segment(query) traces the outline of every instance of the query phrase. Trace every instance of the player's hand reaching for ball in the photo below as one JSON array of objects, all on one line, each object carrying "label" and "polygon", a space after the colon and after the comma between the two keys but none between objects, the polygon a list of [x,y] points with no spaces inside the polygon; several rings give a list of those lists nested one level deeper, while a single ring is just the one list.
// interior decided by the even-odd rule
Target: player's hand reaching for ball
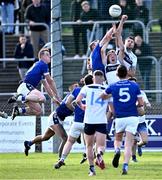
[{"label": "player's hand reaching for ball", "polygon": [[126,15],[122,15],[121,21],[122,20],[124,23],[128,18],[128,16]]}]

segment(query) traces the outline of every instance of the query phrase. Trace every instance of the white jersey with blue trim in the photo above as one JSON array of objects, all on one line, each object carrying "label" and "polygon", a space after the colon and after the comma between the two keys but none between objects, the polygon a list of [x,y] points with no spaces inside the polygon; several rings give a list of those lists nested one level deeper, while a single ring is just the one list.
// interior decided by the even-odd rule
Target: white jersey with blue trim
[{"label": "white jersey with blue trim", "polygon": [[136,69],[137,63],[137,56],[130,50],[129,52],[125,47],[124,55],[125,53],[125,56],[123,60],[124,60],[124,64],[127,68],[128,70],[133,68]]},{"label": "white jersey with blue trim", "polygon": [[82,94],[86,99],[86,108],[84,118],[84,123],[91,124],[103,124],[107,123],[107,119],[106,112],[107,112],[108,100],[102,100],[100,97],[100,95],[104,92],[105,88],[103,85],[97,84],[90,84],[92,85],[85,86],[81,89],[80,94]]},{"label": "white jersey with blue trim", "polygon": [[[133,68],[136,69],[137,63],[137,56],[130,50],[129,52],[126,48],[125,46],[124,48],[124,53],[125,55],[123,59],[123,65],[125,65],[127,69],[128,70]],[[119,48],[116,49],[117,54],[117,56],[119,52]]]},{"label": "white jersey with blue trim", "polygon": [[106,78],[108,85],[109,85],[116,82],[120,80],[118,76],[117,75],[117,68],[120,64],[117,60],[117,63],[113,64],[107,64],[105,67],[105,72]]}]

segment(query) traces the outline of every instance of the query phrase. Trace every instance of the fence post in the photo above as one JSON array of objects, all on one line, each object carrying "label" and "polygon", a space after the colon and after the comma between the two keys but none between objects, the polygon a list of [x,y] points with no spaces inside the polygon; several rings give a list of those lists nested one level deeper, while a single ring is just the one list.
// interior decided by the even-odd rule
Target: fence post
[{"label": "fence post", "polygon": [[[61,96],[63,95],[63,82],[62,73],[63,75],[62,65],[63,59],[62,55],[62,51],[61,32],[61,0],[52,0],[51,3],[51,59],[51,75],[55,80],[57,88],[58,89]],[[60,143],[60,140],[57,136],[53,138],[53,152],[55,152],[55,154],[58,150],[58,147]],[[53,111],[55,107],[54,107],[52,103],[51,104],[51,111]]]}]

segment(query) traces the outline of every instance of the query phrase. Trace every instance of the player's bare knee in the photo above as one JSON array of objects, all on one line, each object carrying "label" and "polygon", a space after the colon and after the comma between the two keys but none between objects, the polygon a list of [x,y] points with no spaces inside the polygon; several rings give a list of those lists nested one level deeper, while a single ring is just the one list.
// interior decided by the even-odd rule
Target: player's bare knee
[{"label": "player's bare knee", "polygon": [[74,144],[76,140],[74,140],[76,139],[72,137],[68,137],[67,141],[71,144]]}]

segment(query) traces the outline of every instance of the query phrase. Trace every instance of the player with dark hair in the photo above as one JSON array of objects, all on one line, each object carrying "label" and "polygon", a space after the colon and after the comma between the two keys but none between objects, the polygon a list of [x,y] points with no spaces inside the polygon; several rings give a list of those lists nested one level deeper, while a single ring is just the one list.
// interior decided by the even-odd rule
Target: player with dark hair
[{"label": "player with dark hair", "polygon": [[58,94],[54,79],[52,78],[51,77],[49,72],[48,65],[51,61],[51,57],[48,49],[44,48],[39,51],[38,55],[39,61],[33,64],[33,65],[27,72],[23,81],[19,86],[17,90],[17,95],[15,96],[10,98],[8,102],[11,103],[18,101],[23,101],[26,105],[26,107],[18,108],[18,104],[14,105],[13,111],[11,117],[12,121],[18,115],[22,114],[33,115],[39,115],[43,112],[42,111],[40,103],[45,103],[46,99],[42,92],[41,92],[37,89],[36,88],[41,81],[45,89],[50,97],[55,103],[59,104],[61,100]]},{"label": "player with dark hair", "polygon": [[[67,101],[67,106],[70,108],[72,105],[74,109],[74,122],[73,122],[69,132],[68,138],[66,143],[63,149],[62,155],[60,159],[55,165],[55,169],[58,169],[63,165],[65,160],[70,152],[73,145],[76,141],[80,134],[84,132],[84,122],[83,124],[84,116],[84,112],[80,107],[76,106],[75,100],[79,93],[81,89],[81,87],[76,87],[68,98]],[[86,85],[91,84],[93,83],[93,79],[92,81],[93,76],[89,74],[84,77],[84,84]],[[85,99],[83,103],[85,104]],[[71,106],[71,104],[72,100],[73,102]]]},{"label": "player with dark hair", "polygon": [[122,171],[122,175],[127,174],[128,170],[128,164],[131,157],[132,152],[132,148],[134,141],[134,135],[136,134],[138,123],[139,123],[138,114],[136,103],[137,101],[139,107],[143,106],[143,101],[141,93],[138,84],[127,79],[127,73],[128,73],[127,69],[124,65],[120,65],[117,70],[117,75],[118,75],[120,79],[121,80],[109,86],[101,96],[102,99],[105,99],[111,96],[113,97],[113,101],[115,116],[115,138],[114,142],[115,154],[112,163],[115,168],[117,168],[119,164],[120,153],[120,149],[121,147],[123,134],[125,133],[125,142],[124,147],[125,145],[124,154],[124,161]]},{"label": "player with dark hair", "polygon": [[125,65],[128,71],[128,75],[126,76],[132,77],[136,76],[135,75],[137,63],[137,59],[136,55],[132,52],[133,49],[135,44],[134,39],[134,37],[132,36],[130,36],[125,39],[125,43],[123,43],[122,36],[123,26],[125,21],[127,20],[128,16],[126,15],[122,15],[122,18],[117,29],[117,33],[118,35],[116,41],[116,45],[118,49],[117,55],[120,57],[118,57],[119,59],[121,64]]}]

